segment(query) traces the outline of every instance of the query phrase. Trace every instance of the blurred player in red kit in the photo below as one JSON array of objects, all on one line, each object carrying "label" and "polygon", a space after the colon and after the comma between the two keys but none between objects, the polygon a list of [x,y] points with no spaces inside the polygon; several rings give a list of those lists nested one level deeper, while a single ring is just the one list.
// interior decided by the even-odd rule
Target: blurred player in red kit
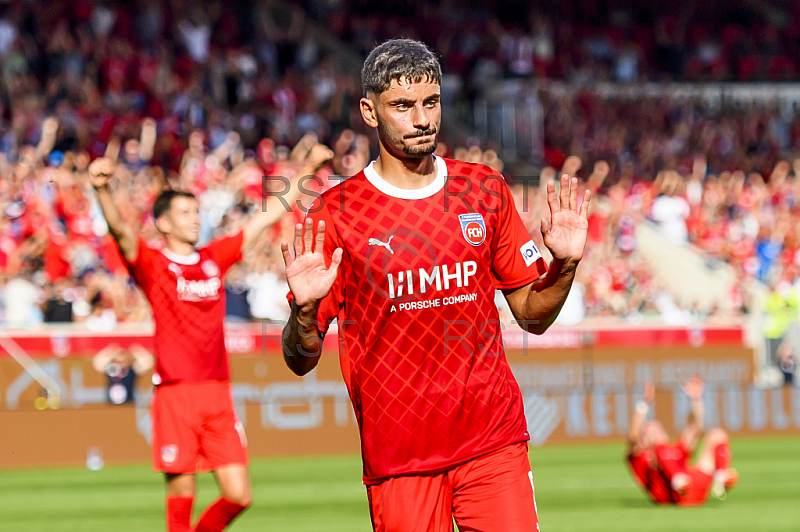
[{"label": "blurred player in red kit", "polygon": [[[156,365],[153,378],[156,389],[152,401],[152,452],[154,469],[165,472],[167,529],[171,532],[196,530],[202,532],[223,530],[234,518],[252,503],[245,430],[235,414],[231,395],[229,365],[224,340],[225,307],[223,278],[227,270],[242,258],[243,252],[255,244],[265,229],[281,219],[285,213],[280,198],[270,197],[264,210],[255,214],[241,231],[215,239],[201,248],[196,248],[200,227],[197,198],[189,192],[166,190],[156,199],[153,209],[157,228],[165,236],[166,246],[160,250],[150,248],[124,223],[113,201],[109,181],[115,170],[112,160],[101,158],[91,163],[89,173],[108,226],[132,275],[150,301],[154,319]],[[194,474],[198,471],[214,471],[221,496],[205,510],[193,528],[191,522],[196,487]],[[333,154],[325,147],[317,144],[309,152],[298,175],[312,174]],[[297,186],[281,199],[291,202],[298,198]]]},{"label": "blurred player in red kit", "polygon": [[[738,481],[738,473],[731,467],[731,449],[727,433],[721,428],[704,429],[704,411],[702,402],[703,382],[699,377],[695,377],[683,385],[683,390],[692,402],[690,418],[685,428],[677,440],[670,442],[664,426],[658,421],[645,421],[655,394],[653,383],[645,383],[644,398],[637,405],[631,419],[628,437],[627,461],[636,480],[647,492],[653,502],[660,504],[675,504],[683,506],[697,506],[706,502],[710,494],[720,499],[725,499],[728,490],[732,489]],[[701,437],[703,439],[698,458],[692,466],[691,459]]]},{"label": "blurred player in red kit", "polygon": [[578,205],[577,180],[562,176],[559,197],[552,181],[547,186],[550,215],[542,220],[543,241],[555,258],[548,266],[522,223],[506,181],[486,165],[460,162],[434,156],[441,119],[439,61],[421,42],[400,39],[376,46],[363,65],[360,110],[366,124],[377,130],[381,155],[365,169],[324,193],[310,205],[304,224],[297,224],[292,250],[282,242],[292,313],[283,333],[285,363],[300,376],[317,366],[323,338],[332,320],[338,318],[341,369],[358,419],[362,446],[363,470],[373,528],[377,531],[452,531],[454,517],[460,530],[517,532],[539,530],[533,482],[527,450],[528,434],[520,389],[505,358],[498,312],[494,302],[495,289],[501,289],[521,327],[539,335],[552,324],[567,296],[586,243],[589,192]]}]

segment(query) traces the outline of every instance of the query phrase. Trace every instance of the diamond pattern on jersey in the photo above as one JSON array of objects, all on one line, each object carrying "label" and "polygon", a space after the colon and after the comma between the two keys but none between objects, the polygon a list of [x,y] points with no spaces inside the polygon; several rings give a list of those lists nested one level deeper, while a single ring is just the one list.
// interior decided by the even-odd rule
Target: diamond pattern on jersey
[{"label": "diamond pattern on jersey", "polygon": [[149,248],[140,241],[137,260],[129,268],[151,304],[155,326],[154,343],[156,358],[155,379],[160,383],[193,382],[212,380],[229,381],[229,370],[224,338],[225,301],[224,274],[241,256],[242,235],[240,231],[237,235],[218,238],[197,251],[196,257],[189,261],[171,260],[161,251]]},{"label": "diamond pattern on jersey", "polygon": [[[344,308],[339,317],[343,337],[347,362],[342,364],[359,415],[366,480],[446,468],[472,457],[527,438],[521,398],[503,353],[497,309],[494,304],[493,246],[495,229],[508,214],[501,209],[501,177],[488,178],[487,166],[448,162],[449,175],[467,177],[470,187],[462,180],[448,182],[444,189],[428,198],[413,200],[395,198],[378,192],[361,173],[343,182],[344,202],[337,188],[323,195],[346,254],[341,274],[344,281]],[[458,215],[478,211],[485,221],[487,236],[480,246],[472,246],[463,237]],[[444,267],[452,274],[458,263],[462,282],[468,260],[475,263],[475,273],[468,278],[468,286],[458,286],[454,278],[445,290]],[[420,267],[430,276],[438,265],[442,289],[437,291],[435,283],[422,294],[419,288]],[[441,306],[423,309],[401,309],[400,304],[439,300]],[[367,244],[371,237],[385,243],[391,238],[392,253],[382,246]],[[471,296],[469,300],[445,304],[446,297]],[[408,294],[408,269],[412,274],[413,293]],[[388,276],[393,277],[395,297],[391,298]],[[526,233],[519,235],[520,245],[531,238]]]}]

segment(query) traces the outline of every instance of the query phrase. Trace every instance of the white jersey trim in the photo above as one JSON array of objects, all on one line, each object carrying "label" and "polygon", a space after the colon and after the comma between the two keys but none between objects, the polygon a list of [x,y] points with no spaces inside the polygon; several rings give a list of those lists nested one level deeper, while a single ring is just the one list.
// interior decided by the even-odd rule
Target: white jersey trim
[{"label": "white jersey trim", "polygon": [[173,262],[184,265],[193,265],[198,263],[200,258],[199,254],[196,250],[190,254],[185,256],[177,254],[165,248],[160,251],[164,254],[163,255]]},{"label": "white jersey trim", "polygon": [[385,194],[400,199],[423,199],[431,196],[443,189],[447,179],[447,170],[445,161],[438,156],[434,155],[437,172],[436,176],[430,184],[424,187],[416,189],[402,189],[391,184],[386,181],[374,170],[373,166],[375,161],[373,161],[364,169],[364,173],[368,181],[380,191]]}]

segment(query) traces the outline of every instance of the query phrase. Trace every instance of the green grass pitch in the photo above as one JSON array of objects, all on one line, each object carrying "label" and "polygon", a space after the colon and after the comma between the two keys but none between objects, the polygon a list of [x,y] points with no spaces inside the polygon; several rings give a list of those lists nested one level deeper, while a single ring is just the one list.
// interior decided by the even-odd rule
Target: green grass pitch
[{"label": "green grass pitch", "polygon": [[[800,531],[800,437],[770,438],[741,438],[733,440],[733,464],[740,472],[740,484],[724,502],[713,500],[701,508],[657,507],[649,503],[634,484],[622,460],[622,444],[612,445],[551,447],[530,450],[543,532],[708,531]],[[31,532],[123,532],[163,530],[163,480],[145,464],[130,466],[109,466],[97,473],[79,468],[0,471],[0,530]],[[234,531],[328,531],[369,532],[370,528],[365,491],[360,482],[360,459],[356,456],[333,456],[325,457],[254,460],[251,467],[255,505],[230,528]],[[217,495],[211,475],[201,475],[196,513]]]}]

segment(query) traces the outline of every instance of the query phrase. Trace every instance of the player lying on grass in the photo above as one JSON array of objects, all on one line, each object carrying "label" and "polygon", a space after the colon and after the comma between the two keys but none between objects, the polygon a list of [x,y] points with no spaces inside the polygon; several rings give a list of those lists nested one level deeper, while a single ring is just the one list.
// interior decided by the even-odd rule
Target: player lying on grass
[{"label": "player lying on grass", "polygon": [[[486,165],[455,161],[434,155],[441,123],[439,61],[421,42],[394,39],[374,48],[361,70],[364,96],[360,102],[363,121],[378,132],[380,156],[362,171],[327,191],[311,205],[304,225],[297,225],[292,251],[282,242],[287,278],[294,299],[283,342],[286,364],[299,376],[309,372],[318,364],[323,336],[334,318],[338,318],[341,369],[358,419],[371,520],[376,532],[450,532],[454,518],[461,531],[532,532],[538,530],[533,481],[527,450],[528,433],[520,389],[505,358],[498,311],[494,301],[495,289],[502,289],[518,323],[528,331],[541,334],[553,323],[567,296],[586,243],[589,191],[579,204],[577,179],[561,178],[559,195],[552,181],[547,184],[549,213],[542,221],[542,239],[555,258],[548,267],[519,216],[506,180]],[[316,238],[313,220],[318,221]]]},{"label": "player lying on grass", "polygon": [[[166,241],[162,250],[151,249],[123,221],[113,200],[109,182],[116,170],[111,159],[101,158],[90,164],[89,174],[111,234],[115,239],[132,275],[150,302],[155,323],[154,340],[156,363],[153,379],[156,389],[151,403],[152,426],[152,453],[154,469],[164,472],[166,484],[166,518],[168,532],[202,532],[221,531],[240,513],[251,504],[251,492],[244,430],[235,413],[231,396],[229,364],[224,341],[225,304],[223,282],[224,274],[259,238],[267,228],[281,219],[285,213],[278,198],[270,198],[265,209],[256,213],[239,232],[213,240],[201,248],[196,248],[200,227],[198,200],[190,192],[166,190],[156,199],[153,210],[156,225]],[[195,494],[195,475],[198,470],[214,472],[222,496],[204,511],[194,528],[190,525]],[[327,147],[316,144],[298,168],[298,176],[313,174],[333,154]],[[296,182],[282,199],[290,203],[300,197]]]},{"label": "player lying on grass", "polygon": [[[724,500],[728,491],[734,487],[738,480],[738,473],[731,467],[731,450],[727,433],[722,428],[714,428],[704,431],[704,410],[702,402],[703,382],[699,377],[695,377],[683,385],[683,390],[692,402],[690,419],[677,441],[670,442],[663,424],[656,420],[647,421],[647,415],[655,395],[654,385],[649,382],[645,384],[644,399],[638,403],[631,419],[627,442],[627,460],[635,479],[647,492],[653,502],[660,504],[675,504],[683,506],[694,506],[704,504],[710,494]],[[698,457],[693,465],[689,462],[702,436],[702,443]]]}]

